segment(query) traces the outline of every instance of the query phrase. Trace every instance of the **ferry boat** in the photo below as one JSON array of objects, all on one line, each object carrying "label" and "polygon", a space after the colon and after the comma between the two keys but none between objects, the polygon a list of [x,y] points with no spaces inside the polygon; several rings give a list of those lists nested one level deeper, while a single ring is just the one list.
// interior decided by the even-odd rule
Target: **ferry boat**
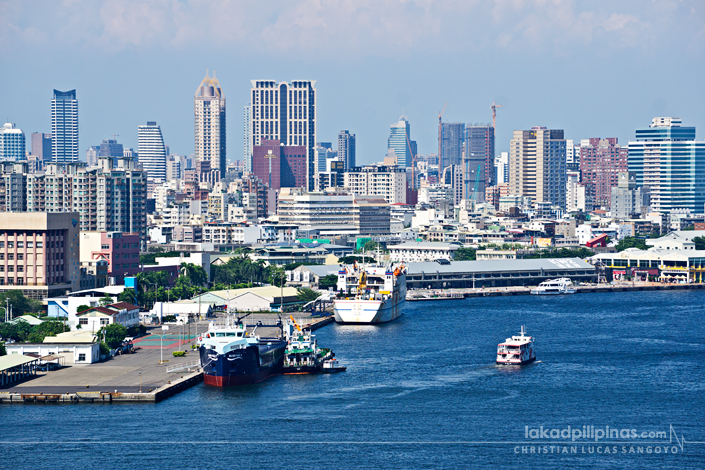
[{"label": "ferry boat", "polygon": [[505,342],[498,344],[496,363],[504,365],[522,365],[530,363],[536,360],[535,350],[533,348],[533,337],[525,335],[524,326],[521,326],[520,334],[506,339]]},{"label": "ferry boat", "polygon": [[256,329],[249,333],[239,319],[234,323],[219,327],[212,323],[207,332],[198,337],[198,341],[200,361],[206,385],[217,387],[235,386],[260,382],[275,374],[282,373],[285,350],[288,342],[281,338],[262,338],[255,334]]},{"label": "ferry boat", "polygon": [[391,265],[385,266],[372,266],[355,264],[347,266],[341,266],[338,275],[337,289],[338,293],[334,301],[334,311],[335,321],[339,323],[368,324],[375,324],[389,322],[401,316],[406,299],[406,269],[402,264],[395,268]]},{"label": "ferry boat", "polygon": [[287,339],[287,344],[284,356],[283,374],[314,374],[323,373],[324,364],[334,356],[331,350],[326,348],[319,348],[315,337],[310,330],[302,329],[294,319],[290,316],[285,329],[285,336]]},{"label": "ferry boat", "polygon": [[577,292],[570,278],[560,278],[558,279],[544,281],[535,288],[531,289],[530,293],[533,295],[546,295],[569,294],[573,294]]}]

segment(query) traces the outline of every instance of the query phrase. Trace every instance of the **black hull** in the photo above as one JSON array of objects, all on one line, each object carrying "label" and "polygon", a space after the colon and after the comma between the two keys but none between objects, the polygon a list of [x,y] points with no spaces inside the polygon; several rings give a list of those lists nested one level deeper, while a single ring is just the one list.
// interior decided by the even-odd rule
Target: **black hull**
[{"label": "black hull", "polygon": [[219,387],[236,386],[260,382],[274,375],[282,372],[286,342],[278,339],[263,340],[259,345],[252,346],[242,349],[231,350],[224,354],[219,354],[203,346],[199,347],[199,352],[204,375],[204,383],[210,386]]}]

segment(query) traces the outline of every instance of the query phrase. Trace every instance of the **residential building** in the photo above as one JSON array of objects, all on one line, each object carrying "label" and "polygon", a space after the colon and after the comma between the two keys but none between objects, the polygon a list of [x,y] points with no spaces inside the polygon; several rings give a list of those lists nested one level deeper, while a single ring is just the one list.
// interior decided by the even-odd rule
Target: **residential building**
[{"label": "residential building", "polygon": [[69,163],[79,161],[79,140],[78,117],[78,103],[75,89],[65,92],[54,89],[51,103],[52,137],[52,161],[55,163]]},{"label": "residential building", "polygon": [[315,81],[307,80],[277,83],[271,80],[251,80],[250,126],[248,130],[252,147],[261,145],[263,140],[278,140],[286,146],[301,146],[305,147],[306,163],[306,185],[307,191],[313,189],[316,168],[315,153],[314,149],[316,140],[316,96]]},{"label": "residential building", "polygon": [[390,135],[388,139],[388,149],[393,150],[396,157],[397,164],[401,167],[411,167],[415,153],[412,147],[412,142],[410,139],[410,125],[406,117],[402,114],[398,121],[390,126]]},{"label": "residential building", "polygon": [[380,196],[384,198],[388,204],[395,204],[399,203],[406,204],[406,170],[398,166],[390,166],[370,165],[370,166],[350,168],[345,172],[343,185],[351,194],[363,196]]},{"label": "residential building", "polygon": [[103,306],[92,307],[76,314],[76,317],[81,330],[96,332],[101,328],[113,324],[120,324],[128,328],[138,325],[140,320],[139,311],[139,307],[125,302],[118,302]]},{"label": "residential building", "polygon": [[450,165],[461,165],[462,161],[464,142],[464,123],[447,123],[443,122],[441,126],[440,166],[439,170],[442,171]]},{"label": "residential building", "polygon": [[252,127],[251,114],[252,110],[251,105],[245,105],[243,112],[243,137],[244,135],[243,144],[243,159],[244,169],[247,173],[251,171],[252,145]]},{"label": "residential building", "polygon": [[345,167],[344,162],[336,160],[328,161],[328,170],[316,174],[315,181],[315,191],[324,191],[329,188],[341,188],[345,187]]},{"label": "residential building", "polygon": [[636,214],[644,214],[648,213],[650,204],[650,194],[647,188],[637,187],[636,180],[636,175],[632,172],[619,172],[618,186],[611,189],[611,202],[610,209],[612,217],[623,219],[631,218]]},{"label": "residential building", "polygon": [[281,145],[278,140],[272,140],[262,139],[260,144],[253,146],[252,167],[252,173],[267,184],[268,188],[277,190],[283,187],[306,187],[307,183],[306,150],[305,146],[291,146]]},{"label": "residential building", "polygon": [[92,146],[87,149],[85,154],[86,158],[86,163],[88,167],[93,167],[98,166],[98,159],[100,152],[100,146]]},{"label": "residential building", "polygon": [[509,183],[509,152],[501,152],[497,157],[496,155],[494,162],[496,173],[496,184]]},{"label": "residential building", "polygon": [[486,125],[468,125],[465,130],[464,171],[464,178],[465,192],[464,199],[472,199],[471,195],[476,185],[477,188],[474,199],[479,202],[483,202],[486,187],[494,185],[496,180],[496,171],[494,166],[495,152],[495,138],[494,127],[488,124]]},{"label": "residential building", "polygon": [[[453,197],[451,200],[454,205],[458,205],[463,198],[464,189],[463,182],[463,166],[454,164],[443,169],[441,180],[446,187],[450,187],[453,192]],[[482,197],[476,198],[482,200]]]},{"label": "residential building", "polygon": [[112,280],[111,284],[122,284],[125,277],[133,276],[140,272],[139,252],[141,244],[140,235],[136,233],[108,232],[80,232],[80,259],[82,263],[104,260],[108,263],[108,275]]},{"label": "residential building", "polygon": [[148,121],[146,125],[142,125],[138,126],[138,159],[143,168],[146,173],[146,176],[164,181],[166,180],[166,150],[160,127],[155,121]]},{"label": "residential building", "polygon": [[43,299],[50,296],[62,295],[69,291],[77,290],[80,284],[79,233],[78,212],[42,213],[16,212],[10,217],[0,217],[0,291],[21,290],[24,296],[36,299]]},{"label": "residential building", "polygon": [[591,182],[580,182],[580,171],[567,171],[566,182],[566,211],[569,212],[581,211],[585,213],[591,212],[594,208],[594,184]]},{"label": "residential building", "polygon": [[596,206],[608,207],[610,203],[612,188],[618,186],[618,174],[627,170],[628,148],[619,146],[617,138],[591,138],[581,142],[579,159],[580,165],[581,181],[593,184],[595,195],[595,202]]},{"label": "residential building", "polygon": [[195,157],[197,161],[209,160],[211,169],[219,172],[221,177],[225,176],[226,170],[226,101],[219,82],[213,72],[213,78],[209,77],[208,72],[195,93],[194,102]]},{"label": "residential building", "polygon": [[19,161],[26,160],[25,145],[25,133],[20,129],[16,128],[14,124],[10,123],[5,123],[3,127],[0,128],[0,160],[5,161]]},{"label": "residential building", "polygon": [[348,130],[341,130],[338,136],[338,144],[337,159],[343,162],[346,170],[356,167],[356,155],[355,134],[350,134]]},{"label": "residential building", "polygon": [[445,243],[413,242],[409,242],[396,245],[389,246],[389,257],[391,262],[415,263],[439,260],[439,259],[452,261],[456,252],[461,246],[457,244]]},{"label": "residential building", "polygon": [[31,133],[31,154],[36,156],[40,158],[44,162],[52,160],[52,135],[43,133]]},{"label": "residential building", "polygon": [[534,127],[530,130],[515,130],[510,144],[509,181],[511,195],[531,197],[534,202],[548,202],[561,208],[565,208],[566,199],[565,195],[566,187],[566,143],[563,130],[550,130],[543,127]]},{"label": "residential building", "polygon": [[655,117],[649,128],[636,130],[636,140],[629,142],[628,168],[630,172],[634,172],[637,187],[648,188],[651,195],[651,206],[653,211],[666,213],[676,209],[689,209],[695,213],[701,213],[705,204],[705,141],[695,141],[695,127],[682,127],[681,118],[665,117]]}]

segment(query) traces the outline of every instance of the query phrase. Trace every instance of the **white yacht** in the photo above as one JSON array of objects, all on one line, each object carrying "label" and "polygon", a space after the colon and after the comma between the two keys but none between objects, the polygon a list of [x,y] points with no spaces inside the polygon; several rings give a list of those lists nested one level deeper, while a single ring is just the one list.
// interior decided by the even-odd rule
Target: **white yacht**
[{"label": "white yacht", "polygon": [[338,273],[337,294],[334,300],[334,306],[335,322],[342,323],[374,324],[388,322],[397,318],[401,315],[406,299],[406,268],[402,265],[395,268],[391,266],[361,266],[356,263],[350,266],[341,266]]},{"label": "white yacht", "polygon": [[560,278],[555,280],[544,281],[535,288],[531,289],[530,293],[534,295],[546,295],[569,294],[573,294],[577,292],[572,282],[569,278]]},{"label": "white yacht", "polygon": [[506,365],[522,365],[527,364],[536,360],[536,354],[533,348],[533,337],[525,335],[524,326],[521,326],[521,330],[519,335],[515,335],[505,340],[505,342],[498,344],[496,363]]}]

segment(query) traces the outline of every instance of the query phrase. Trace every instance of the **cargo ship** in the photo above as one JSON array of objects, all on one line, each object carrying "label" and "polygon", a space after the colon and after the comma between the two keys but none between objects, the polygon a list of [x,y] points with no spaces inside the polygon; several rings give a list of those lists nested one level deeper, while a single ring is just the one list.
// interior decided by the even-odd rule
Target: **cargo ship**
[{"label": "cargo ship", "polygon": [[206,385],[217,387],[226,387],[256,383],[265,380],[271,376],[282,372],[285,350],[288,343],[282,338],[264,338],[255,335],[256,328],[249,334],[240,319],[231,324],[229,319],[227,326],[217,326],[212,323],[207,332],[198,337],[198,341],[200,361],[203,371],[204,381]]},{"label": "cargo ship", "polygon": [[338,273],[337,294],[334,300],[334,309],[335,321],[339,323],[368,324],[378,324],[392,321],[399,317],[402,313],[406,298],[406,269],[402,264],[395,268],[391,265],[385,266],[361,266],[356,263],[348,266],[341,266]]}]

